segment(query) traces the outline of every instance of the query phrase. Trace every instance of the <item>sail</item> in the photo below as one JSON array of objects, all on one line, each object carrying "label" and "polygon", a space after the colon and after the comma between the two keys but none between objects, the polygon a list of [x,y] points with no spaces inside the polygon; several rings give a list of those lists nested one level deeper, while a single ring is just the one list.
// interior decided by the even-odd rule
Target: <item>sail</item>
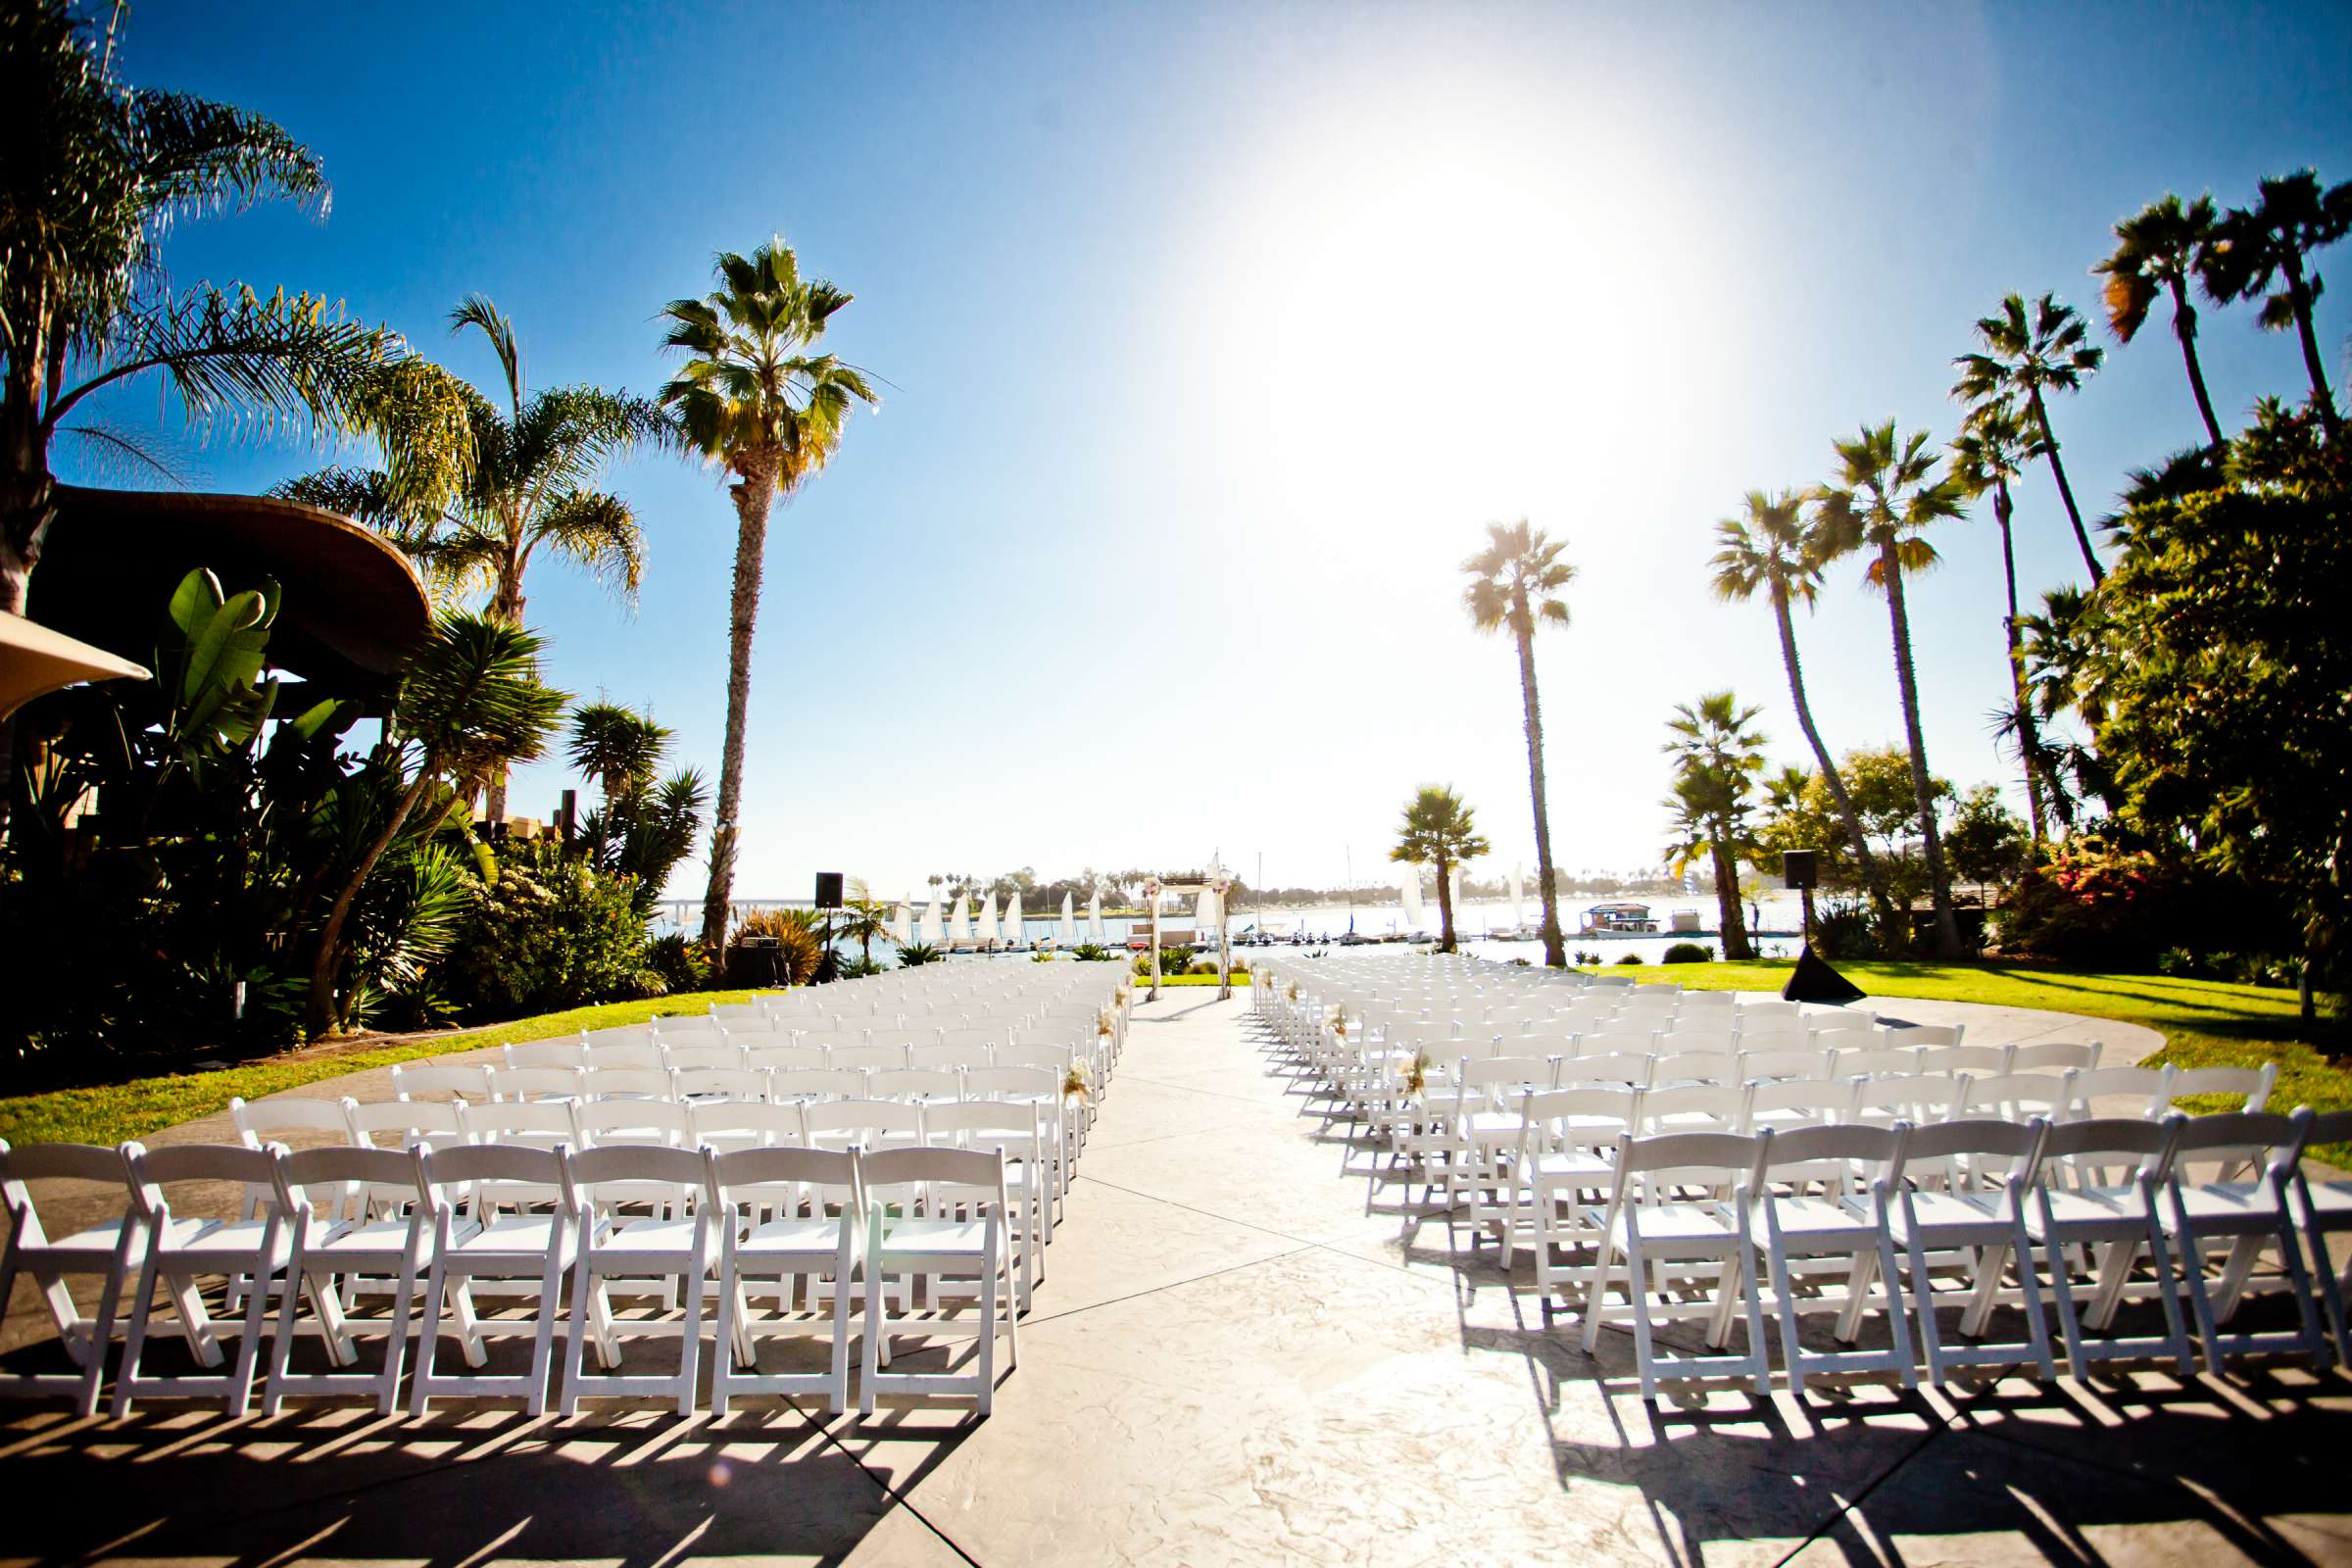
[{"label": "sail", "polygon": [[1020,895],[1017,890],[1010,896],[1004,921],[1004,938],[1007,943],[1016,945],[1025,941],[1023,908]]},{"label": "sail", "polygon": [[1079,939],[1074,910],[1074,895],[1066,892],[1061,905],[1059,917],[1060,927],[1059,933],[1061,942],[1066,945],[1076,945]]},{"label": "sail", "polygon": [[974,936],[975,945],[984,949],[994,946],[1001,940],[995,895],[993,889],[985,895],[977,919]]},{"label": "sail", "polygon": [[948,918],[948,938],[951,945],[956,947],[970,947],[972,940],[967,920],[968,893],[959,893]]},{"label": "sail", "polygon": [[1204,935],[1215,926],[1217,918],[1216,906],[1218,902],[1213,892],[1203,887],[1197,897],[1194,914],[1195,928],[1197,932]]},{"label": "sail", "polygon": [[893,942],[903,948],[912,942],[912,920],[909,901],[897,905],[890,918],[890,935]]},{"label": "sail", "polygon": [[1419,930],[1425,924],[1419,867],[1408,867],[1400,886],[1400,899],[1406,927],[1410,930]]},{"label": "sail", "polygon": [[944,911],[944,895],[936,891],[925,908],[920,929],[921,940],[926,944],[935,948],[945,948],[948,942]]},{"label": "sail", "polygon": [[1457,863],[1450,868],[1449,887],[1450,901],[1458,921],[1464,916],[1464,872],[1461,864]]},{"label": "sail", "polygon": [[1099,944],[1105,942],[1105,932],[1102,922],[1101,894],[1099,890],[1091,894],[1088,906],[1089,940]]},{"label": "sail", "polygon": [[1508,896],[1511,911],[1511,923],[1515,929],[1525,929],[1523,909],[1522,867],[1515,862],[1508,878]]}]

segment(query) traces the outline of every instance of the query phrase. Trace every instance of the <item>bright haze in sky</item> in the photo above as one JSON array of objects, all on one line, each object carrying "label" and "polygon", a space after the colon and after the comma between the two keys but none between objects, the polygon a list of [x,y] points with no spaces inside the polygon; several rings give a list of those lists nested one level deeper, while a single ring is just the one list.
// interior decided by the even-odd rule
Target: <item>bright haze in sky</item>
[{"label": "bright haze in sky", "polygon": [[[449,308],[480,290],[515,319],[531,385],[658,386],[660,306],[709,289],[710,254],[784,235],[809,271],[856,293],[826,344],[882,380],[883,410],[855,420],[834,465],[773,517],[755,676],[739,897],[807,897],[814,870],[841,869],[897,898],[933,873],[1226,863],[1283,886],[1380,878],[1398,808],[1419,782],[1452,782],[1475,804],[1501,865],[1534,858],[1515,659],[1462,617],[1458,567],[1491,520],[1525,516],[1569,543],[1574,625],[1540,639],[1556,859],[1565,872],[1654,866],[1665,842],[1663,726],[1673,705],[1728,685],[1762,708],[1774,761],[1805,762],[1767,610],[1711,598],[1712,526],[1748,489],[1810,485],[1828,474],[1832,438],[1886,416],[1951,436],[1950,361],[2004,293],[2055,291],[2091,314],[2112,221],[2169,190],[2249,202],[2256,178],[2305,166],[2352,177],[2352,13],[2341,9],[1125,6],[776,8],[292,8],[240,15],[157,0],[130,13],[126,78],[223,98],[275,119],[322,155],[335,194],[326,222],[275,209],[182,225],[163,253],[175,277],[321,290],[488,387],[496,369],[482,338],[446,336]],[[716,774],[734,514],[714,472],[647,459],[611,475],[645,522],[650,562],[633,614],[554,560],[533,564],[527,619],[552,639],[551,679],[572,693],[644,706],[677,732],[675,759]],[[1931,764],[1959,785],[2013,779],[1987,726],[2006,690],[1997,541],[1987,509],[1936,534],[1945,562],[1911,597]],[[2163,307],[2094,381],[2052,411],[2084,509],[2103,514],[2128,473],[2200,435]],[[1900,738],[1885,607],[1845,562],[1799,631],[1819,721],[1837,751]],[[2259,332],[2249,308],[2204,308],[2201,349],[2224,420],[2304,384],[2293,337]],[[299,445],[195,441],[143,386],[113,412],[169,429],[193,482],[253,491],[325,461]],[[2019,487],[2020,577],[2029,597],[2082,575],[2053,486],[2038,468]],[[511,808],[543,815],[570,779],[554,760],[519,770]],[[2318,322],[2341,384],[2351,245]]]}]

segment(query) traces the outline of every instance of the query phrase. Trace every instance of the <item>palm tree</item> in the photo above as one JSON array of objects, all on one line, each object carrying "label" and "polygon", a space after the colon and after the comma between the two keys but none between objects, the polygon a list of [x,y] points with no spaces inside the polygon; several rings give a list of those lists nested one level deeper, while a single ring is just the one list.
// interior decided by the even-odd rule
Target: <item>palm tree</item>
[{"label": "palm tree", "polygon": [[2217,231],[2216,206],[2208,193],[2183,206],[2178,195],[2170,193],[2115,225],[2117,248],[2091,270],[2106,277],[2104,295],[2110,325],[2118,340],[2128,345],[2138,332],[2159,293],[2169,295],[2173,311],[2173,329],[2181,351],[2194,399],[2213,446],[2225,440],[2209,395],[2196,348],[2197,313],[2188,298],[2188,280],[2206,268]]},{"label": "palm tree", "polygon": [[599,702],[579,708],[573,715],[567,755],[572,766],[601,789],[604,807],[596,821],[593,853],[601,864],[608,836],[635,801],[651,788],[673,733],[626,706]]},{"label": "palm tree", "polygon": [[1793,629],[1791,602],[1801,601],[1811,610],[1817,599],[1823,571],[1813,533],[1804,515],[1805,497],[1788,490],[1772,496],[1752,490],[1744,498],[1742,514],[1717,522],[1719,550],[1713,560],[1713,591],[1722,600],[1744,603],[1763,589],[1773,609],[1795,716],[1830,793],[1884,931],[1896,932],[1896,912],[1882,870],[1871,852],[1849,793],[1812,718]]},{"label": "palm tree", "polygon": [[[2232,209],[2222,220],[2201,271],[2208,290],[2216,299],[2263,300],[2259,322],[2267,330],[2297,330],[2315,403],[2326,425],[2333,431],[2338,416],[2313,323],[2313,308],[2324,284],[2309,265],[2314,253],[2352,232],[2352,181],[2323,190],[2315,170],[2305,169],[2288,175],[2258,181],[2259,202],[2251,209]],[[2275,280],[2283,284],[2272,293]]]},{"label": "palm tree", "polygon": [[1450,786],[1421,786],[1402,811],[1397,841],[1388,856],[1394,862],[1434,865],[1441,915],[1441,952],[1456,952],[1449,871],[1457,864],[1485,856],[1491,850],[1488,841],[1476,831],[1473,810]]},{"label": "palm tree", "polygon": [[[466,478],[452,494],[429,501],[433,488],[413,476],[451,462],[441,429],[404,427],[386,439],[383,469],[331,467],[283,484],[274,492],[358,518],[390,535],[445,592],[486,592],[488,615],[507,624],[521,624],[525,604],[525,573],[542,549],[600,578],[626,605],[633,605],[642,572],[645,538],[628,501],[595,486],[607,463],[639,448],[671,440],[670,426],[654,403],[583,384],[525,395],[521,353],[512,320],[477,293],[451,312],[453,334],[474,326],[492,342],[509,395],[504,414],[465,383],[456,383],[466,414],[458,435],[466,456]],[[487,781],[486,817],[497,822],[506,812],[504,773]]]},{"label": "palm tree", "polygon": [[871,943],[878,938],[889,938],[893,933],[890,905],[872,898],[870,888],[862,879],[852,883],[850,895],[844,902],[841,923],[834,928],[837,938],[859,942],[862,964],[871,965]]},{"label": "palm tree", "polygon": [[1997,314],[1979,319],[1975,329],[1986,352],[1962,355],[1953,361],[1960,373],[1951,394],[1966,406],[1971,423],[2001,404],[2023,404],[2036,444],[2036,454],[2047,459],[2093,584],[2105,577],[2067,478],[2047,411],[2047,393],[2075,390],[2103,364],[2103,351],[2085,341],[2088,329],[2079,314],[2050,293],[2037,298],[2030,315],[2022,297],[2013,293],[2005,298]]},{"label": "palm tree", "polygon": [[1529,764],[1542,918],[1541,932],[1548,967],[1565,967],[1566,954],[1560,924],[1548,823],[1542,717],[1534,660],[1534,638],[1540,622],[1567,626],[1571,614],[1561,593],[1576,576],[1575,565],[1560,559],[1565,547],[1523,518],[1512,524],[1489,523],[1487,548],[1463,562],[1461,569],[1472,578],[1464,591],[1464,605],[1476,629],[1490,634],[1508,627],[1517,649]]},{"label": "palm tree", "polygon": [[120,7],[101,40],[66,0],[21,0],[0,19],[8,158],[0,223],[0,612],[22,614],[54,513],[50,445],[61,435],[146,466],[157,466],[131,435],[77,415],[90,395],[156,371],[194,423],[249,414],[257,430],[296,420],[318,433],[370,425],[383,368],[406,352],[397,333],[349,321],[323,298],[204,286],[174,292],[158,259],[158,241],[175,219],[282,199],[323,216],[329,196],[319,160],[273,122],[234,107],[180,93],[123,86],[112,73]]},{"label": "palm tree", "polygon": [[854,404],[879,402],[862,373],[830,356],[808,353],[852,296],[827,282],[802,279],[795,254],[778,236],[747,257],[725,252],[714,261],[718,289],[703,300],[673,300],[662,313],[668,324],[663,344],[691,356],[660,394],[689,447],[735,477],[729,488],[739,520],[731,605],[727,713],[703,940],[715,953],[725,942],[747,733],[752,649],[758,614],[768,514],[779,494],[789,496],[835,452]]},{"label": "palm tree", "polygon": [[327,1032],[334,1019],[340,934],[360,890],[409,818],[435,787],[506,763],[535,760],[554,730],[567,696],[541,683],[537,663],[543,641],[532,632],[479,614],[442,614],[408,662],[388,726],[392,743],[414,754],[414,771],[383,825],[350,872],[318,936],[314,951],[307,1013],[309,1031],[315,1038]]},{"label": "palm tree", "polygon": [[1995,520],[1999,530],[2006,591],[2005,644],[2012,676],[2013,705],[2007,723],[2013,730],[2024,769],[2034,842],[2043,842],[2046,829],[2040,772],[2035,762],[2039,748],[2022,655],[2017,576],[2013,540],[2013,501],[2011,486],[2033,455],[2034,440],[2011,409],[1989,408],[1953,441],[1953,475],[1970,497],[1991,494]]},{"label": "palm tree", "polygon": [[1893,418],[1834,443],[1838,473],[1820,493],[1819,514],[1825,561],[1867,549],[1873,555],[1864,580],[1886,594],[1916,805],[1931,886],[1937,957],[1960,957],[1961,945],[1935,810],[1936,798],[1925,750],[1903,580],[1937,564],[1937,553],[1921,534],[1937,520],[1958,515],[1962,494],[1957,480],[1939,476],[1929,433],[1923,430],[1898,438]]},{"label": "palm tree", "polygon": [[1669,726],[1675,737],[1662,749],[1676,759],[1676,774],[1667,808],[1675,812],[1679,842],[1666,851],[1669,865],[1678,875],[1703,855],[1710,862],[1717,897],[1725,958],[1735,960],[1752,958],[1739,882],[1739,861],[1755,849],[1748,823],[1754,782],[1764,766],[1763,738],[1752,726],[1761,710],[1740,707],[1732,691],[1703,695],[1695,705],[1678,705]]}]

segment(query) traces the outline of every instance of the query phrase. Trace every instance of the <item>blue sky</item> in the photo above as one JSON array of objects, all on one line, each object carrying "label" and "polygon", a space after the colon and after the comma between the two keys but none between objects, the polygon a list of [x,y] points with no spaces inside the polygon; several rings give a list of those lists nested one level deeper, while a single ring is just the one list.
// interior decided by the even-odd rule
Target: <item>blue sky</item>
[{"label": "blue sky", "polygon": [[[487,386],[487,347],[444,336],[449,307],[478,289],[515,318],[531,384],[657,385],[659,306],[708,287],[710,255],[783,233],[810,270],[855,291],[831,346],[885,379],[886,404],[773,523],[755,685],[741,895],[804,897],[814,869],[844,869],[895,897],[932,872],[1226,861],[1280,884],[1372,877],[1412,786],[1450,780],[1476,804],[1501,861],[1533,859],[1514,662],[1461,620],[1456,568],[1490,519],[1525,514],[1570,543],[1575,624],[1541,648],[1558,861],[1569,870],[1654,864],[1663,841],[1661,729],[1673,704],[1728,684],[1763,708],[1776,760],[1801,758],[1767,612],[1710,600],[1711,526],[1747,489],[1817,482],[1836,435],[1887,416],[1950,435],[1949,360],[2004,292],[2054,290],[2088,310],[2112,221],[2168,189],[2246,201],[2257,176],[2308,164],[2352,178],[2352,13],[2337,7],[1414,7],[1410,6],[224,7],[146,3],[130,18],[128,79],[222,97],[275,118],[323,156],[335,192],[327,221],[270,210],[184,225],[165,250],[173,276],[322,290]],[[714,474],[654,460],[614,471],[651,539],[645,591],[633,616],[554,562],[534,566],[528,618],[549,635],[560,686],[648,707],[678,733],[678,759],[716,771],[733,514]],[[1951,525],[1912,601],[1932,765],[1960,784],[2009,778],[1984,719],[2003,694],[1997,544],[1989,518]],[[2053,416],[2086,509],[2198,430],[2179,357],[2160,319]],[[1844,565],[1801,636],[1823,730],[1838,750],[1900,734],[1884,607]],[[2205,310],[2202,352],[2224,419],[2303,382],[2292,337],[2259,333],[2248,310]],[[207,487],[254,490],[323,461],[304,448],[178,436],[182,463]],[[2052,486],[2038,472],[2019,492],[2023,580],[2035,591],[2081,573]],[[2340,389],[2352,280],[2348,248],[2320,325]],[[566,780],[548,763],[518,775],[514,809],[542,811]],[[147,387],[115,412],[178,430]]]}]

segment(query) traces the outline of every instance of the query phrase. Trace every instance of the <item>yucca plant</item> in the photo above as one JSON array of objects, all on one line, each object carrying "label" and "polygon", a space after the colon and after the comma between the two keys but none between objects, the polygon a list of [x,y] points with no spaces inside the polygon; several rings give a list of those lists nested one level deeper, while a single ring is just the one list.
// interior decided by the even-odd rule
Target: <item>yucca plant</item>
[{"label": "yucca plant", "polygon": [[941,961],[945,956],[935,946],[922,943],[914,943],[899,949],[899,963],[905,967],[920,966]]}]

